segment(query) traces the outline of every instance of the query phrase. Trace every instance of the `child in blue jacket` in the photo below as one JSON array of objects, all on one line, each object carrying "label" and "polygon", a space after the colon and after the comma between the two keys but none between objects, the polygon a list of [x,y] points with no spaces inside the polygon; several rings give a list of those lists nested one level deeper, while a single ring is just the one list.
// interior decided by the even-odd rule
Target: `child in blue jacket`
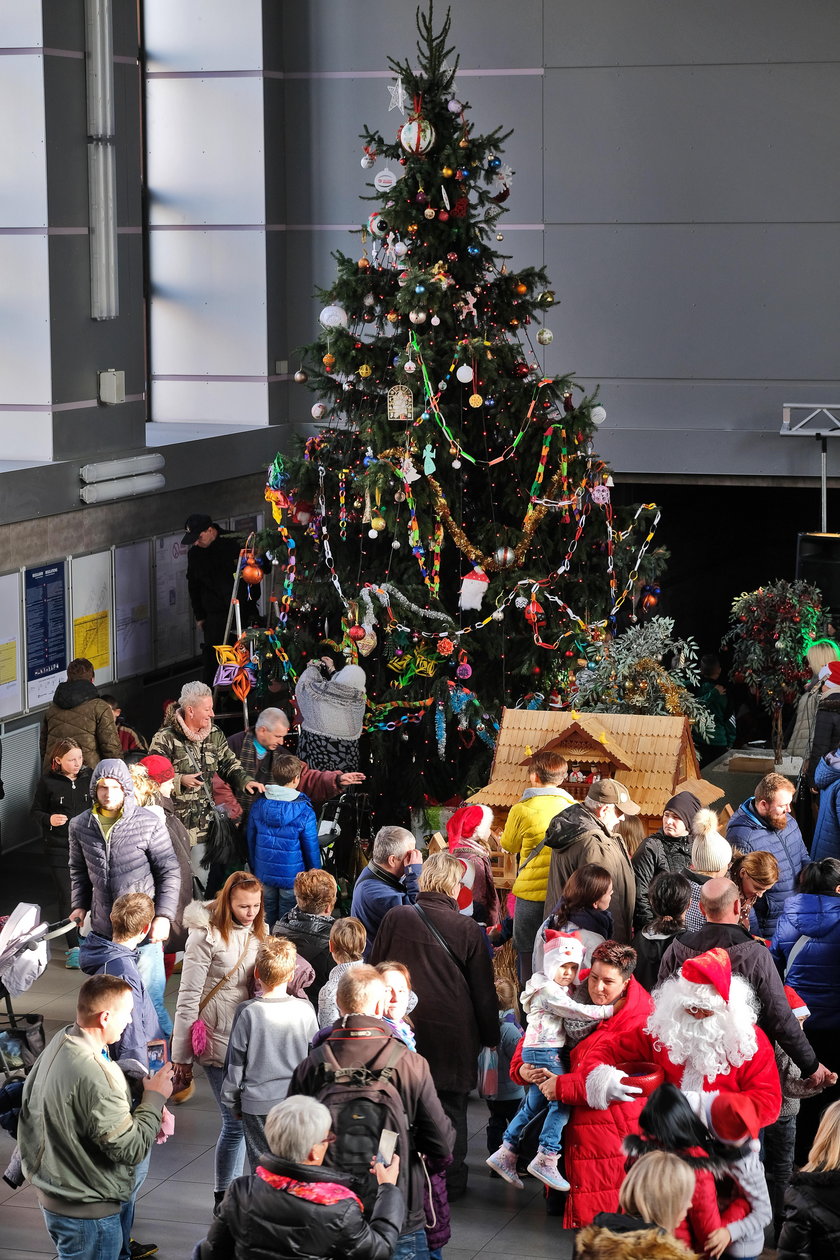
[{"label": "child in blue jacket", "polygon": [[297,790],[304,764],[295,755],[275,754],[272,782],[266,784],[264,795],[255,802],[249,812],[246,835],[251,872],[264,884],[264,907],[265,921],[269,929],[296,904],[293,886],[296,874],[321,867],[316,816],[311,801]]}]

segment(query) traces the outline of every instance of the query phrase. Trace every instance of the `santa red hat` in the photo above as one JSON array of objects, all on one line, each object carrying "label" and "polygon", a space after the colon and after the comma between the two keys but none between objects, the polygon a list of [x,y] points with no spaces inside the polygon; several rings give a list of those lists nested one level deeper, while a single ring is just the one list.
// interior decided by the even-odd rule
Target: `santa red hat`
[{"label": "santa red hat", "polygon": [[810,1010],[805,1002],[791,986],[785,985],[784,990],[787,999],[794,1015],[798,1018],[807,1018],[810,1014]]},{"label": "santa red hat", "polygon": [[473,906],[474,901],[473,894],[475,879],[475,869],[472,863],[459,856],[456,860],[460,863],[462,870],[461,881],[455,898],[460,915],[472,916],[474,911]]},{"label": "santa red hat", "polygon": [[749,1139],[757,1139],[761,1128],[758,1110],[754,1101],[749,1095],[732,1092],[721,1092],[712,1102],[710,1112],[711,1128],[720,1140],[736,1145],[740,1145]]},{"label": "santa red hat", "polygon": [[732,974],[731,963],[728,953],[723,948],[714,948],[687,960],[683,963],[681,974],[684,979],[693,984],[712,986],[725,1002],[729,1001]]},{"label": "santa red hat", "polygon": [[818,677],[822,681],[823,689],[827,691],[840,689],[840,661],[835,660],[826,664],[820,669]]},{"label": "santa red hat", "polygon": [[456,810],[447,823],[448,845],[450,852],[459,847],[464,841],[488,839],[493,821],[493,812],[488,806],[471,805]]},{"label": "santa red hat", "polygon": [[547,928],[545,935],[544,960],[543,971],[547,974],[566,963],[574,963],[579,967],[583,959],[584,953],[584,945],[581,939],[573,934],[554,931]]}]

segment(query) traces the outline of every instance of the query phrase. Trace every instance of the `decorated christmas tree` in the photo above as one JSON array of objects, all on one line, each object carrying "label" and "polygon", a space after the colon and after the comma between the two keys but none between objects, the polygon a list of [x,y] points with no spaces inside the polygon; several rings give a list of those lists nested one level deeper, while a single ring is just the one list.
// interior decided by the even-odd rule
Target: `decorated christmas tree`
[{"label": "decorated christmas tree", "polygon": [[303,352],[296,379],[313,389],[316,432],[297,455],[277,457],[265,493],[273,505],[275,525],[257,543],[283,567],[280,632],[253,639],[258,687],[292,685],[296,669],[325,635],[366,665],[375,766],[409,801],[442,800],[484,781],[502,705],[558,703],[588,650],[632,610],[662,567],[664,553],[648,552],[658,516],[654,504],[627,511],[620,523],[612,511],[610,471],[593,450],[593,434],[607,413],[572,377],[545,375],[540,357],[554,337],[546,320],[556,299],[542,267],[510,268],[501,228],[514,174],[503,158],[507,132],[478,133],[456,83],[458,63],[449,45],[450,15],[435,29],[432,3],[418,15],[417,64],[392,59],[391,107],[401,115],[393,137],[364,128],[360,166],[371,173],[359,243],[352,255],[337,252],[335,281],[321,293],[320,334]]}]

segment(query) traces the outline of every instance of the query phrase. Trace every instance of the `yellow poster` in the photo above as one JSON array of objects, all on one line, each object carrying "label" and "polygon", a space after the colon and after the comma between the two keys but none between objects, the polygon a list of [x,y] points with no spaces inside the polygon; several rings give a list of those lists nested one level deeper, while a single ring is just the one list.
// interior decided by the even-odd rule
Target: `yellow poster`
[{"label": "yellow poster", "polygon": [[74,657],[89,659],[96,670],[108,667],[110,663],[109,611],[105,610],[74,619]]},{"label": "yellow poster", "polygon": [[16,642],[12,640],[5,643],[0,644],[0,686],[13,683],[17,680]]}]

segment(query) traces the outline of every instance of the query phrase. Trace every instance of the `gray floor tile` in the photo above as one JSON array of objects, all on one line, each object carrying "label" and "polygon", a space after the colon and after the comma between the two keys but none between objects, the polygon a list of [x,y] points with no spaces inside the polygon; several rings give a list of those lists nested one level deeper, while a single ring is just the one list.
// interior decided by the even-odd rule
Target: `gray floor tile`
[{"label": "gray floor tile", "polygon": [[201,1144],[194,1144],[179,1142],[173,1137],[163,1145],[155,1147],[152,1153],[149,1175],[158,1180],[165,1180],[177,1173],[187,1165],[204,1153],[206,1147]]},{"label": "gray floor tile", "polygon": [[192,1222],[201,1230],[205,1231],[213,1210],[212,1182],[207,1187],[185,1183],[178,1179],[173,1178],[160,1183],[151,1191],[138,1201],[137,1218],[140,1218],[140,1205],[142,1201],[142,1218],[151,1220]]},{"label": "gray floor tile", "polygon": [[0,1255],[7,1260],[8,1251],[23,1250],[36,1253],[40,1256],[46,1255],[55,1256],[55,1249],[47,1232],[40,1210],[36,1208],[18,1208],[4,1204],[2,1208],[2,1247]]},{"label": "gray floor tile", "polygon": [[190,1256],[196,1243],[205,1237],[212,1212],[208,1212],[205,1223],[198,1224],[191,1219],[168,1220],[163,1221],[153,1213],[146,1211],[146,1199],[138,1203],[135,1219],[134,1235],[143,1242],[152,1241],[157,1243],[159,1249],[155,1260],[184,1260]]}]

